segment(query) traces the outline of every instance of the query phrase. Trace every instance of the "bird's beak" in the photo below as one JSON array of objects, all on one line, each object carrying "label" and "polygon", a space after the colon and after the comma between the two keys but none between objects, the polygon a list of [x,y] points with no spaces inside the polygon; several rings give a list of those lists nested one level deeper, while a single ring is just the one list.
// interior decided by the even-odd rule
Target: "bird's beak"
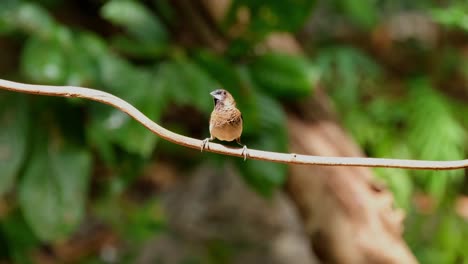
[{"label": "bird's beak", "polygon": [[214,97],[214,98],[218,100],[222,100],[222,97],[218,94],[216,94],[216,91],[214,91],[209,94]]}]

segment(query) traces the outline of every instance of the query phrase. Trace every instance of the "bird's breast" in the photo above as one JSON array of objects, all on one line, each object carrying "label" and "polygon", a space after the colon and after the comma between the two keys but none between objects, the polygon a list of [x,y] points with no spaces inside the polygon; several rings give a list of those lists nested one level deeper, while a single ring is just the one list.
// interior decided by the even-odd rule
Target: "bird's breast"
[{"label": "bird's breast", "polygon": [[242,118],[240,112],[236,109],[229,109],[229,111],[223,111],[217,110],[213,111],[210,122],[210,132],[212,136],[220,140],[225,141],[232,141],[237,139],[241,137],[242,131]]},{"label": "bird's breast", "polygon": [[222,141],[231,141],[235,140],[241,136],[242,132],[242,124],[240,125],[232,125],[227,123],[224,125],[219,125],[217,126],[215,125],[211,127],[211,135]]}]

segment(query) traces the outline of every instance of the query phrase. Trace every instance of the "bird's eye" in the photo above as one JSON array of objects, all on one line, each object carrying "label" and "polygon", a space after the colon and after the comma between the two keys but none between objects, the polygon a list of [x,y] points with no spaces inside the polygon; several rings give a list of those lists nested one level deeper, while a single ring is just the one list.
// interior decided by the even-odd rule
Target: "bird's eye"
[{"label": "bird's eye", "polygon": [[222,94],[225,95],[226,95],[226,91],[223,91]]}]

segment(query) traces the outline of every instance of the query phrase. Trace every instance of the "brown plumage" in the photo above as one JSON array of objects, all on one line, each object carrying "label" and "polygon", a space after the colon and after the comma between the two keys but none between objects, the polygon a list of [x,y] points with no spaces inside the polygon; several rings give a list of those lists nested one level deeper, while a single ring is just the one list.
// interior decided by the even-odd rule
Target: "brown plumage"
[{"label": "brown plumage", "polygon": [[243,126],[242,113],[237,109],[235,100],[230,93],[223,89],[219,89],[209,93],[213,96],[215,105],[211,115],[209,128],[210,134],[210,138],[206,138],[203,142],[201,148],[201,152],[207,146],[208,142],[216,138],[223,141],[236,141],[239,145],[243,146],[244,161],[247,156],[247,147],[241,144],[240,139],[242,132]]}]

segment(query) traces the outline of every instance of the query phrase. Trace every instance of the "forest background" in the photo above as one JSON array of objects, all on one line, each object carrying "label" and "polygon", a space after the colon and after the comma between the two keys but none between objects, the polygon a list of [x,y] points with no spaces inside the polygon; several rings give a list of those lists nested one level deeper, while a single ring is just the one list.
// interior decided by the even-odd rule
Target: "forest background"
[{"label": "forest background", "polygon": [[[165,0],[87,0],[83,1],[41,0],[34,1],[2,0],[0,4],[0,78],[28,83],[83,86],[107,91],[131,103],[154,121],[171,130],[187,136],[202,139],[208,136],[208,121],[213,105],[209,92],[222,86],[233,94],[244,117],[243,141],[249,148],[327,156],[359,156],[435,160],[457,160],[466,158],[468,117],[468,6],[465,1],[335,0],[331,1]],[[240,159],[195,151],[161,140],[127,115],[111,107],[84,100],[25,95],[0,90],[0,263],[155,263],[256,263],[260,260],[270,263],[370,263],[388,260],[392,263],[468,263],[468,178],[465,170],[441,171],[417,171],[394,169],[333,168],[294,166]]]}]

